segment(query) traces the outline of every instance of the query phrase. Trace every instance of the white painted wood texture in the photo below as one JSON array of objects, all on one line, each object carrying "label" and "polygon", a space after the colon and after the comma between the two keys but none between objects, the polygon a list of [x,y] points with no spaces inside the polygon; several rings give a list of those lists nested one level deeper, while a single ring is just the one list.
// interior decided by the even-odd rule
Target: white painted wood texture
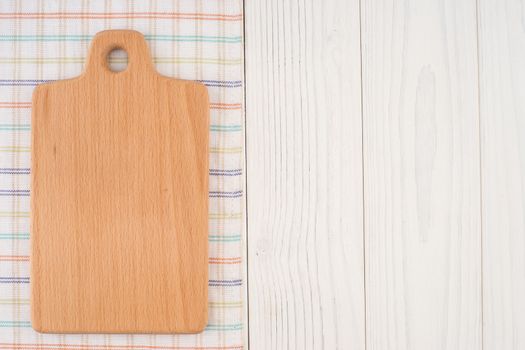
[{"label": "white painted wood texture", "polygon": [[512,349],[517,350],[525,349],[525,6],[522,1],[479,0],[478,24],[479,34],[481,140],[482,162],[483,272],[484,328],[484,350]]},{"label": "white painted wood texture", "polygon": [[363,123],[366,307],[367,349],[459,349],[481,349],[481,254],[480,201],[476,5],[474,0],[371,1],[363,0],[362,5]]},{"label": "white painted wood texture", "polygon": [[250,349],[364,349],[364,294],[362,186],[359,9],[359,0],[321,1],[293,1],[270,0],[245,2],[245,17],[247,198],[249,329]]},{"label": "white painted wood texture", "polygon": [[358,1],[268,0],[245,3],[246,124],[249,345],[252,349],[372,349],[376,350],[449,349],[520,350],[525,348],[525,4],[516,0],[448,0]]}]

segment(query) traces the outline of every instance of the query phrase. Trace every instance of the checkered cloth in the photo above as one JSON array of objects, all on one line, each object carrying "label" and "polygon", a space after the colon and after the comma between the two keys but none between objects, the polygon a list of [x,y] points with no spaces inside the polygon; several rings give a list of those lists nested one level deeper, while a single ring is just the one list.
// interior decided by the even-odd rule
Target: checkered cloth
[{"label": "checkered cloth", "polygon": [[[243,188],[242,125],[242,0],[110,1],[81,0],[29,1],[0,1],[0,349],[234,349],[242,349],[243,327],[242,207]],[[147,39],[158,71],[168,76],[201,81],[207,84],[211,103],[210,126],[209,300],[209,323],[203,334],[193,335],[62,335],[40,334],[31,329],[29,299],[30,189],[31,94],[36,85],[49,81],[74,77],[81,73],[93,34],[106,29],[134,29],[143,33]]]}]

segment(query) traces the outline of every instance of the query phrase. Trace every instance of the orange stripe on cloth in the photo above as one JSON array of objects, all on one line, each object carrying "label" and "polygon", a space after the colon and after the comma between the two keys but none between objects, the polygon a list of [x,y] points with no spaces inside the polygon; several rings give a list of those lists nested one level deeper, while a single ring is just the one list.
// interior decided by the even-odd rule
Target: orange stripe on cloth
[{"label": "orange stripe on cloth", "polygon": [[3,255],[1,256],[0,257],[0,261],[29,261],[29,256],[23,256],[7,255]]},{"label": "orange stripe on cloth", "polygon": [[221,109],[228,110],[241,109],[241,104],[239,103],[235,104],[217,103],[210,103],[210,108],[213,109]]},{"label": "orange stripe on cloth", "polygon": [[0,13],[0,19],[155,19],[177,19],[200,20],[223,21],[242,21],[242,14],[227,15],[221,14],[191,13],[169,12],[116,12],[112,13],[102,12],[59,12],[37,13],[31,13],[14,12],[10,13]]},{"label": "orange stripe on cloth", "polygon": [[242,262],[242,258],[240,257],[225,258],[215,257],[210,257],[209,259],[209,263],[212,264],[239,264]]},{"label": "orange stripe on cloth", "polygon": [[31,108],[31,102],[0,102],[0,108]]},{"label": "orange stripe on cloth", "polygon": [[38,344],[16,343],[0,343],[0,349],[27,350],[60,350],[65,349],[84,350],[95,349],[124,350],[152,349],[159,350],[239,350],[244,347],[240,345],[220,347],[188,347],[166,346],[138,345],[87,345],[58,343],[56,344]]}]

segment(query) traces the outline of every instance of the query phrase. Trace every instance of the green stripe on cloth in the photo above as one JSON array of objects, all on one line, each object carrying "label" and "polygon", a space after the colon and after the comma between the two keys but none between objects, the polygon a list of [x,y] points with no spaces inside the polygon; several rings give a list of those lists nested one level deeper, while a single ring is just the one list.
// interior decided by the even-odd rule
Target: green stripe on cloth
[{"label": "green stripe on cloth", "polygon": [[30,152],[30,147],[18,146],[0,146],[0,152],[9,153],[15,153],[26,152]]},{"label": "green stripe on cloth", "polygon": [[209,235],[208,238],[210,242],[237,242],[241,240],[241,235],[222,235],[224,236],[216,235]]},{"label": "green stripe on cloth", "polygon": [[[243,323],[236,323],[234,324],[208,324],[205,330],[224,331],[228,331],[243,330]],[[0,320],[0,327],[4,327],[23,328],[31,327],[31,321],[16,321],[4,320]]]},{"label": "green stripe on cloth", "polygon": [[29,299],[11,299],[3,298],[1,299],[0,300],[0,305],[26,305],[30,303]]},{"label": "green stripe on cloth", "polygon": [[[7,57],[0,57],[0,64],[63,64],[82,64],[86,62],[86,57],[50,57],[46,58],[32,57],[21,57],[17,58]],[[161,64],[202,64],[225,65],[239,65],[242,63],[242,59],[232,59],[210,58],[184,57],[154,57],[153,59],[154,63]],[[127,58],[111,58],[107,61],[111,63],[127,63]]]},{"label": "green stripe on cloth", "polygon": [[22,240],[26,240],[30,238],[30,237],[29,233],[11,233],[13,234],[5,233],[0,233],[0,240],[15,240],[19,239]]},{"label": "green stripe on cloth", "polygon": [[209,150],[210,153],[242,153],[242,148],[240,147],[210,147]]},{"label": "green stripe on cloth", "polygon": [[29,217],[29,212],[23,211],[0,211],[0,217],[9,217],[16,218],[25,217]]},{"label": "green stripe on cloth", "polygon": [[[239,242],[241,239],[241,235],[209,235],[208,238],[210,242]],[[20,240],[26,240],[30,238],[30,234],[28,233],[0,233],[0,240],[15,240],[19,239]]]},{"label": "green stripe on cloth", "polygon": [[[240,125],[210,125],[210,131],[219,132],[237,132],[242,130],[242,126]],[[29,124],[0,124],[0,131],[31,131],[31,128]]]},{"label": "green stripe on cloth", "polygon": [[[219,309],[224,308],[241,308],[243,304],[242,301],[220,302],[215,302],[211,301],[208,303],[211,308],[215,308]],[[0,298],[0,305],[28,305],[30,302],[30,300],[26,298]]]},{"label": "green stripe on cloth", "polygon": [[234,132],[243,130],[241,125],[210,125],[210,131],[227,132]]},{"label": "green stripe on cloth", "polygon": [[244,304],[240,301],[236,301],[234,302],[209,302],[209,306],[211,307],[218,308],[241,308],[243,305]]},{"label": "green stripe on cloth", "polygon": [[29,124],[0,124],[0,131],[30,131],[31,129]]},{"label": "green stripe on cloth", "polygon": [[243,329],[243,325],[242,323],[239,323],[235,324],[224,324],[220,325],[208,324],[206,328],[206,330],[226,331],[230,331],[241,330]]},{"label": "green stripe on cloth", "polygon": [[[239,213],[209,213],[209,218],[212,219],[239,219],[242,217],[242,213],[238,212]],[[29,217],[29,212],[25,211],[0,211],[0,217]]]},{"label": "green stripe on cloth", "polygon": [[242,213],[208,213],[209,219],[218,219],[216,220],[225,219],[241,219],[242,217]]}]

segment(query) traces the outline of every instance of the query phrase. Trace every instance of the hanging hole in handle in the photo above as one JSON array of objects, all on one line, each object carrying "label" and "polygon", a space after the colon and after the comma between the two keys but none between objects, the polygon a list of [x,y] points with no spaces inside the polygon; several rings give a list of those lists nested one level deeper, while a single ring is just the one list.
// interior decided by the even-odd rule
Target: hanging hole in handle
[{"label": "hanging hole in handle", "polygon": [[109,52],[106,58],[108,67],[111,72],[117,73],[121,72],[127,69],[128,63],[128,56],[126,51],[120,47],[116,47]]}]

